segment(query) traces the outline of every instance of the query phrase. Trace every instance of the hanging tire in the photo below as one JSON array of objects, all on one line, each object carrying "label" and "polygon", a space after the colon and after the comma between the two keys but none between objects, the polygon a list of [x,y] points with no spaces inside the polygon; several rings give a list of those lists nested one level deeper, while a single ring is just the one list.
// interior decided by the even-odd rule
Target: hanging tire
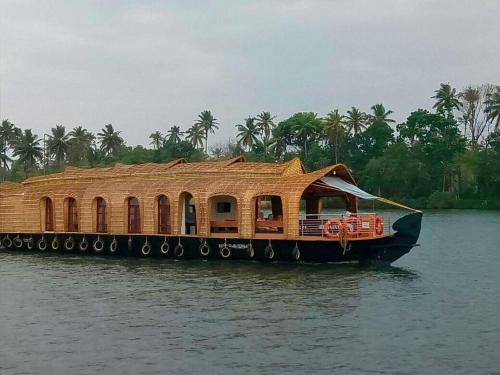
[{"label": "hanging tire", "polygon": [[177,257],[175,258],[181,258],[184,254],[184,249],[181,243],[180,243],[175,247],[174,251],[174,255]]},{"label": "hanging tire", "polygon": [[230,248],[226,245],[224,245],[220,250],[220,256],[225,259],[226,259],[230,258],[231,254],[231,252]]},{"label": "hanging tire", "polygon": [[148,241],[146,239],[146,241],[141,248],[141,254],[144,256],[148,256],[150,254],[151,250],[151,246],[150,246]]},{"label": "hanging tire", "polygon": [[51,248],[54,250],[58,250],[60,244],[58,239],[57,236],[55,236],[52,241],[51,244]]},{"label": "hanging tire", "polygon": [[40,251],[44,251],[46,250],[48,245],[47,242],[43,236],[42,237],[37,243],[37,247]]},{"label": "hanging tire", "polygon": [[202,257],[208,257],[210,253],[210,248],[205,240],[204,243],[200,246],[199,250]]},{"label": "hanging tire", "polygon": [[23,242],[21,238],[20,238],[18,234],[13,240],[13,243],[14,247],[18,248],[19,249],[23,246]]},{"label": "hanging tire", "polygon": [[31,250],[34,248],[34,241],[32,236],[31,236],[26,239],[25,240],[28,249]]},{"label": "hanging tire", "polygon": [[103,240],[99,237],[93,241],[93,248],[94,252],[98,254],[102,252],[104,250],[105,244]]},{"label": "hanging tire", "polygon": [[73,250],[75,246],[75,242],[71,235],[64,241],[64,247],[67,251],[71,251]]},{"label": "hanging tire", "polygon": [[168,242],[165,238],[165,240],[160,246],[160,253],[163,255],[167,255],[169,253],[170,249],[170,247]]},{"label": "hanging tire", "polygon": [[80,251],[85,252],[87,251],[89,243],[85,237],[84,236],[80,242],[79,247],[79,249]]},{"label": "hanging tire", "polygon": [[117,238],[113,238],[112,242],[110,244],[109,249],[110,253],[116,253],[116,252],[118,248],[118,243],[116,239]]},{"label": "hanging tire", "polygon": [[250,242],[247,249],[247,254],[248,258],[252,259],[253,258],[255,254],[253,246],[251,242]]},{"label": "hanging tire", "polygon": [[273,249],[271,244],[269,243],[266,247],[264,251],[264,255],[266,259],[271,260],[273,260],[275,257],[275,253]]},{"label": "hanging tire", "polygon": [[9,236],[10,235],[6,235],[2,240],[2,243],[5,248],[11,248],[12,246],[12,241]]},{"label": "hanging tire", "polygon": [[298,246],[295,246],[293,249],[291,254],[292,260],[297,261],[299,261],[301,257],[301,254],[299,249]]}]

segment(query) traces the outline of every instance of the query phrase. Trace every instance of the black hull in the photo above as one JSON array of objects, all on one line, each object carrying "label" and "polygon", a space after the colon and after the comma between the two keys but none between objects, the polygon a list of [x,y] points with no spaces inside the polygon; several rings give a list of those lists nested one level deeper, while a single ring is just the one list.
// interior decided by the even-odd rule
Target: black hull
[{"label": "black hull", "polygon": [[[366,264],[390,264],[408,252],[416,245],[420,232],[422,213],[412,213],[395,222],[393,228],[396,232],[393,236],[374,239],[350,241],[343,248],[338,241],[239,239],[204,238],[183,236],[131,235],[111,235],[55,233],[5,233],[1,235],[3,247],[10,250],[39,251],[138,257],[155,257],[181,259],[250,259],[262,261],[308,262],[323,263],[356,262]],[[86,243],[87,247],[81,245]]]}]

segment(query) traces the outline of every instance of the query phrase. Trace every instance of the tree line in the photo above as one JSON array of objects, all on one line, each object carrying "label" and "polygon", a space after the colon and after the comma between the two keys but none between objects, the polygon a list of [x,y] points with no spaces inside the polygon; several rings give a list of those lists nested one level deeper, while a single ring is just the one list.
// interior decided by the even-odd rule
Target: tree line
[{"label": "tree line", "polygon": [[500,86],[487,85],[469,86],[460,91],[443,82],[432,97],[434,102],[433,109],[417,109],[409,114],[406,121],[398,124],[391,118],[393,113],[382,104],[375,104],[366,112],[354,107],[344,113],[336,108],[322,117],[313,112],[299,112],[279,122],[271,113],[265,111],[255,116],[249,116],[236,126],[236,137],[208,148],[208,138],[219,130],[219,123],[210,110],[202,111],[185,132],[177,125],[171,127],[164,133],[158,129],[150,135],[150,147],[128,146],[119,132],[110,123],[95,134],[80,126],[68,130],[64,125],[56,125],[49,134],[39,137],[29,129],[20,129],[8,120],[3,120],[0,129],[0,156],[2,179],[18,181],[33,175],[60,171],[67,165],[89,167],[110,165],[117,162],[128,164],[148,162],[164,162],[179,158],[195,161],[224,159],[244,154],[251,161],[280,162],[299,156],[304,162],[306,169],[313,170],[337,163],[345,163],[352,169],[362,187],[377,194],[403,201],[418,207],[483,207],[500,208]]}]

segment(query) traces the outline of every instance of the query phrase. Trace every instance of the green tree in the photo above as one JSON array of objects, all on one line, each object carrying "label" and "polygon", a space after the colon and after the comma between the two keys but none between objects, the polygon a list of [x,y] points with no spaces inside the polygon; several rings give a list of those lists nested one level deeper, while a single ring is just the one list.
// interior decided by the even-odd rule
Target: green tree
[{"label": "green tree", "polygon": [[171,127],[167,133],[167,137],[166,139],[167,143],[174,144],[181,142],[181,137],[182,133],[179,126],[175,126],[175,125]]},{"label": "green tree", "polygon": [[0,155],[0,163],[2,166],[2,180],[5,180],[6,174],[9,169],[9,165],[12,161],[8,154],[11,149],[12,149],[19,131],[16,131],[16,127],[11,122],[7,120],[3,120],[0,129],[0,140],[1,144]]},{"label": "green tree", "polygon": [[292,129],[292,123],[289,119],[279,123],[272,131],[272,134],[270,150],[274,155],[277,160],[283,160],[284,157],[288,150],[288,147],[293,145],[294,133]]},{"label": "green tree", "polygon": [[164,141],[164,138],[161,132],[160,131],[156,131],[152,133],[151,133],[149,137],[149,139],[151,139],[150,145],[153,145],[154,149],[158,150],[162,145]]},{"label": "green tree", "polygon": [[19,158],[19,160],[22,164],[25,175],[36,167],[37,161],[41,160],[43,156],[43,150],[40,144],[40,139],[34,134],[33,134],[31,129],[26,129],[19,137],[15,142],[13,155]]},{"label": "green tree", "polygon": [[212,155],[215,160],[218,160],[223,158],[224,154],[224,150],[220,147],[215,147],[212,151]]},{"label": "green tree", "polygon": [[205,129],[200,125],[193,125],[186,133],[186,140],[192,144],[195,148],[203,148],[203,142],[205,138]]},{"label": "green tree", "polygon": [[427,190],[420,189],[425,185],[423,181],[427,182],[429,178],[423,164],[416,159],[410,147],[405,143],[400,141],[389,145],[383,155],[370,159],[360,174],[360,184],[368,190],[380,195],[397,199],[402,199],[410,197],[417,197],[427,195]]},{"label": "green tree", "polygon": [[476,149],[479,145],[480,140],[484,140],[485,136],[484,135],[489,132],[490,120],[486,111],[488,107],[486,101],[488,97],[493,91],[493,87],[489,85],[476,86],[478,87],[468,86],[459,94],[462,101],[461,114],[460,120],[464,125],[464,129],[463,134],[469,137],[472,148]]},{"label": "green tree", "polygon": [[121,131],[115,131],[112,124],[107,124],[97,135],[100,142],[100,148],[106,156],[116,156],[119,152],[125,145],[124,139],[120,136]]},{"label": "green tree", "polygon": [[328,140],[334,147],[334,151],[335,163],[338,163],[339,149],[339,145],[341,140],[345,135],[344,120],[344,116],[340,114],[337,109],[328,113],[322,122],[324,132]]},{"label": "green tree", "polygon": [[66,132],[65,126],[61,125],[56,125],[56,127],[51,129],[51,134],[48,139],[47,144],[47,150],[49,155],[54,157],[57,167],[61,168],[62,164],[64,164],[66,158],[68,147],[68,142],[69,136]]},{"label": "green tree", "polygon": [[457,155],[465,151],[465,140],[460,133],[456,119],[442,113],[431,113],[425,110],[418,110],[411,113],[406,122],[397,126],[401,140],[411,143],[413,155],[424,163],[431,177],[426,183],[427,187],[432,190],[428,191],[429,195],[433,190],[451,191],[454,185],[452,182],[454,177],[453,166],[453,162]]},{"label": "green tree", "polygon": [[279,124],[278,125],[276,133],[272,132],[274,137],[276,140],[278,136],[283,136],[285,139],[285,146],[291,145],[302,149],[305,158],[307,159],[307,148],[308,144],[315,141],[320,138],[322,129],[321,119],[317,115],[316,113],[310,112],[298,112]]},{"label": "green tree", "polygon": [[432,107],[436,109],[436,111],[442,114],[446,114],[450,117],[454,116],[453,115],[453,109],[461,109],[461,103],[459,99],[459,96],[455,88],[452,88],[450,84],[446,83],[441,83],[440,88],[435,91],[435,95],[431,98],[436,99],[436,103]]},{"label": "green tree", "polygon": [[497,129],[490,133],[488,137],[487,136],[486,147],[490,147],[499,153],[500,153],[500,128],[497,128]]},{"label": "green tree", "polygon": [[500,127],[500,86],[496,86],[492,92],[487,95],[485,103],[486,105],[485,111],[487,115],[489,121],[495,122],[495,130],[498,130]]},{"label": "green tree", "polygon": [[382,156],[386,149],[394,140],[394,131],[388,124],[394,122],[394,120],[388,117],[393,113],[391,110],[386,110],[382,104],[378,104],[371,107],[373,113],[369,117],[369,125],[365,131],[354,136],[352,140],[350,140],[350,148],[349,152],[356,169],[362,169],[368,163],[370,159]]},{"label": "green tree", "polygon": [[262,135],[263,140],[266,141],[270,139],[270,137],[272,130],[275,126],[274,120],[276,116],[272,116],[270,112],[263,112],[257,116],[257,124],[256,122],[257,127],[261,133]]},{"label": "green tree", "polygon": [[173,143],[167,142],[165,146],[160,151],[160,156],[158,161],[164,162],[181,158],[185,159],[189,161],[200,161],[204,159],[204,155],[202,151],[194,147],[190,142],[183,140],[179,142]]},{"label": "green tree", "polygon": [[237,138],[240,145],[245,148],[246,147],[250,151],[258,141],[258,136],[260,131],[255,122],[255,118],[250,116],[245,119],[245,125],[240,124],[236,126],[238,130]]},{"label": "green tree", "polygon": [[389,125],[389,123],[393,123],[396,121],[388,117],[394,112],[391,110],[386,110],[383,104],[377,104],[371,107],[372,111],[372,115],[370,117],[370,123],[373,124],[378,124]]},{"label": "green tree", "polygon": [[359,134],[366,128],[366,124],[368,116],[363,112],[361,112],[357,107],[353,107],[347,111],[347,115],[345,119],[345,123],[347,127],[348,131],[352,132],[355,135]]},{"label": "green tree", "polygon": [[95,136],[90,132],[82,126],[75,127],[68,133],[69,139],[67,143],[67,153],[68,159],[70,164],[75,165],[79,165],[89,160],[89,154],[92,152],[91,148],[92,144],[95,140]]},{"label": "green tree", "polygon": [[205,133],[205,153],[208,154],[208,133],[215,134],[215,132],[218,128],[218,124],[217,119],[213,117],[211,111],[207,110],[202,111],[197,120],[196,120],[194,125],[200,126],[204,129]]}]

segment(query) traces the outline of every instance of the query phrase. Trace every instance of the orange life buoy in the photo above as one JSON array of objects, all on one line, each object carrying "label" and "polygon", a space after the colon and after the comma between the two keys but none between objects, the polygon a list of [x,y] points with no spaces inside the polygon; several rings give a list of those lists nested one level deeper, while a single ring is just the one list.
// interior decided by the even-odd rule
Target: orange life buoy
[{"label": "orange life buoy", "polygon": [[377,215],[375,222],[375,233],[378,235],[382,235],[384,231],[384,221],[382,217],[378,217]]},{"label": "orange life buoy", "polygon": [[354,236],[358,234],[362,226],[362,221],[359,217],[355,216],[349,216],[343,220],[344,224],[345,224],[346,232],[348,236]]},{"label": "orange life buoy", "polygon": [[323,231],[326,236],[332,238],[338,238],[340,233],[341,232],[342,232],[344,228],[344,224],[341,220],[335,219],[330,219],[324,224],[323,229]]}]

